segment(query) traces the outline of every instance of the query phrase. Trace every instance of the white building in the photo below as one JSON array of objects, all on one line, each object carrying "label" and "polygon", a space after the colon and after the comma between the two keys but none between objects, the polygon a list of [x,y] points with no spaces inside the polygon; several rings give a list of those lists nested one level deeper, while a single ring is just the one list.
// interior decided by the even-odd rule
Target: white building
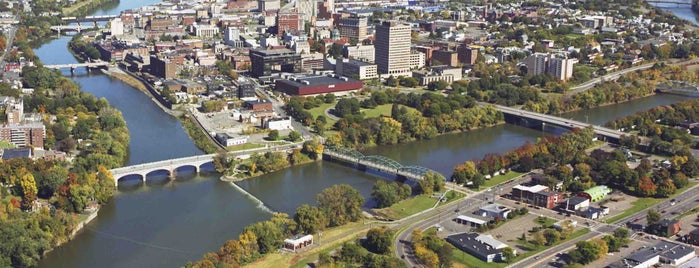
[{"label": "white building", "polygon": [[234,47],[243,47],[245,43],[241,40],[240,35],[240,29],[233,27],[229,27],[224,30],[224,40],[225,44]]},{"label": "white building", "polygon": [[264,128],[272,130],[282,130],[291,129],[291,118],[289,117],[286,117],[282,118],[271,118],[263,121],[264,123]]},{"label": "white building", "polygon": [[317,16],[317,1],[313,0],[296,0],[294,3],[305,23],[306,22],[310,22],[312,18],[313,17]]},{"label": "white building", "polygon": [[549,60],[548,69],[548,73],[552,74],[556,79],[562,81],[566,81],[572,77],[573,73],[573,67],[576,62],[577,64],[577,59],[573,59],[553,58],[553,57]]},{"label": "white building", "polygon": [[457,67],[443,66],[436,66],[426,71],[413,71],[413,77],[417,79],[422,86],[428,85],[429,83],[439,81],[444,81],[450,84],[463,78],[462,69]]},{"label": "white building", "polygon": [[110,31],[112,36],[121,35],[125,34],[124,33],[124,24],[121,18],[114,18],[110,23]]},{"label": "white building", "polygon": [[527,74],[532,75],[540,75],[545,73],[547,65],[549,58],[549,54],[543,53],[534,53],[526,58],[525,62],[527,67]]},{"label": "white building", "polygon": [[215,36],[219,33],[219,28],[215,26],[206,24],[201,25],[197,24],[193,25],[194,30],[194,34],[198,37],[203,38],[211,38]]},{"label": "white building", "polygon": [[377,65],[356,60],[352,59],[342,59],[336,61],[336,73],[345,76],[349,77],[353,77],[361,80],[378,78]]},{"label": "white building", "polygon": [[217,133],[215,137],[221,144],[227,147],[237,145],[243,144],[247,143],[249,137],[247,136],[236,136],[226,133]]},{"label": "white building", "polygon": [[410,69],[419,69],[425,67],[426,57],[424,53],[415,51],[410,54],[409,65]]},{"label": "white building", "polygon": [[356,46],[344,46],[342,54],[346,58],[355,59],[363,61],[370,63],[375,63],[375,49],[373,45],[358,45]]}]

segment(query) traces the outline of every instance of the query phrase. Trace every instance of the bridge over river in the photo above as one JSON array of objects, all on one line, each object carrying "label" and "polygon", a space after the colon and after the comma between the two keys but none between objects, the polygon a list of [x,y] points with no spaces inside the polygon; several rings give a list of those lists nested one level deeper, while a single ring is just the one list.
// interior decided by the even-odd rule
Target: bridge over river
[{"label": "bridge over river", "polygon": [[618,142],[622,135],[628,136],[634,134],[631,134],[605,127],[590,124],[578,121],[540,113],[504,106],[492,104],[480,103],[480,105],[490,105],[503,113],[506,117],[506,121],[513,122],[512,118],[518,118],[522,120],[525,125],[528,125],[529,121],[541,123],[542,125],[549,124],[570,129],[575,128],[585,128],[591,126],[596,134],[606,140],[614,142]]},{"label": "bridge over river", "polygon": [[72,73],[72,71],[76,68],[83,67],[90,69],[88,68],[108,67],[110,63],[109,62],[101,61],[96,61],[94,62],[77,63],[67,64],[60,64],[48,65],[44,65],[44,67],[51,69],[70,69]]},{"label": "bridge over river", "polygon": [[323,158],[326,160],[334,160],[348,164],[355,168],[365,171],[370,169],[394,176],[399,179],[407,179],[415,181],[422,180],[426,174],[431,172],[443,176],[439,173],[425,167],[412,165],[406,166],[392,159],[378,155],[365,155],[355,150],[349,148],[333,146],[326,146],[323,152]]}]

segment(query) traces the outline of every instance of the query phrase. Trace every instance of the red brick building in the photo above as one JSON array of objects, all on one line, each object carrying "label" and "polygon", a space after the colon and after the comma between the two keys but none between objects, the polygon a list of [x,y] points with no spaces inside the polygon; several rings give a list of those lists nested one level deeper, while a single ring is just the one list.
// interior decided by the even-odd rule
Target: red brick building
[{"label": "red brick building", "polygon": [[276,80],[275,90],[285,92],[291,95],[305,95],[324,94],[332,92],[340,92],[345,91],[358,90],[363,87],[363,82],[355,79],[336,75],[303,75],[285,79]]},{"label": "red brick building", "polygon": [[456,67],[459,65],[458,54],[456,51],[438,50],[436,50],[432,52],[432,66],[439,65],[446,65],[454,67]]},{"label": "red brick building", "polygon": [[279,11],[277,18],[277,34],[281,34],[292,30],[303,31],[303,18],[299,14],[296,9],[292,9],[288,11]]},{"label": "red brick building", "polygon": [[247,101],[244,103],[244,107],[251,110],[256,111],[254,112],[261,111],[272,111],[273,109],[272,103],[266,100],[259,100],[255,101]]},{"label": "red brick building", "polygon": [[554,191],[550,191],[548,187],[542,185],[528,186],[518,185],[513,188],[511,194],[513,199],[530,204],[537,206],[551,209],[563,200],[563,196],[561,193]]},{"label": "red brick building", "polygon": [[3,141],[10,142],[19,147],[29,146],[37,148],[44,148],[45,126],[41,123],[30,123],[32,124],[12,125],[7,125],[0,127],[0,140]]}]

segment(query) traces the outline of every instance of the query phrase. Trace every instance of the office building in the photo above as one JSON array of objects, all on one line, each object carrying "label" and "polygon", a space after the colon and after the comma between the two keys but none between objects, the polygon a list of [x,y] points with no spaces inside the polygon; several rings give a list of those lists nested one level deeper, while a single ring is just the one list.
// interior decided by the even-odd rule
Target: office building
[{"label": "office building", "polygon": [[281,6],[281,1],[279,0],[258,0],[258,9],[262,12],[279,10]]},{"label": "office building", "polygon": [[294,51],[287,49],[251,49],[249,52],[251,63],[251,71],[254,77],[267,76],[271,75],[273,71],[280,72],[300,72],[301,68],[301,56]]},{"label": "office building", "polygon": [[280,11],[277,16],[277,34],[281,34],[285,32],[294,31],[303,31],[303,19],[297,9],[293,8],[292,9]]},{"label": "office building", "polygon": [[462,45],[457,48],[458,57],[458,61],[463,64],[466,65],[474,65],[477,59],[478,55],[478,49],[470,47],[465,45]]},{"label": "office building", "polygon": [[285,79],[276,80],[275,85],[275,90],[284,92],[290,95],[307,95],[324,94],[334,92],[339,92],[355,90],[360,90],[363,86],[363,82],[355,79],[337,75],[329,74],[325,75],[299,75]]},{"label": "office building", "polygon": [[317,1],[315,0],[295,0],[295,6],[300,14],[303,21],[306,22],[310,22],[312,18],[316,16],[317,14]]},{"label": "office building", "polygon": [[363,17],[353,16],[346,18],[341,18],[338,26],[340,33],[340,37],[345,37],[359,41],[366,39],[367,33],[368,17]]},{"label": "office building", "polygon": [[377,67],[375,64],[368,63],[352,59],[348,59],[338,59],[336,63],[336,73],[343,76],[351,77],[362,80],[369,79],[373,79],[378,78]]},{"label": "office building", "polygon": [[432,67],[428,70],[413,71],[413,77],[419,81],[420,85],[425,86],[432,82],[443,81],[449,84],[462,79],[463,77],[461,68],[443,65],[441,66],[436,66]]},{"label": "office building", "polygon": [[234,47],[242,47],[244,46],[244,42],[240,39],[240,29],[239,29],[235,27],[229,27],[224,30],[224,40],[225,44]]},{"label": "office building", "polygon": [[355,46],[344,46],[342,53],[343,57],[353,59],[364,61],[370,63],[375,63],[375,47],[372,45],[357,45]]},{"label": "office building", "polygon": [[411,53],[410,49],[411,39],[411,26],[394,21],[386,21],[376,26],[375,43],[375,61],[381,74],[397,76],[411,76],[410,67]]},{"label": "office building", "polygon": [[206,24],[198,25],[200,24],[195,24],[193,25],[195,36],[202,38],[212,38],[216,36],[219,32],[219,31],[218,27],[211,25]]},{"label": "office building", "polygon": [[430,65],[445,65],[455,67],[459,66],[459,60],[458,53],[455,51],[441,50],[434,50],[436,51],[432,51],[432,64]]},{"label": "office building", "polygon": [[177,73],[177,65],[168,58],[161,58],[154,56],[150,56],[150,73],[157,77],[168,79],[175,78]]}]

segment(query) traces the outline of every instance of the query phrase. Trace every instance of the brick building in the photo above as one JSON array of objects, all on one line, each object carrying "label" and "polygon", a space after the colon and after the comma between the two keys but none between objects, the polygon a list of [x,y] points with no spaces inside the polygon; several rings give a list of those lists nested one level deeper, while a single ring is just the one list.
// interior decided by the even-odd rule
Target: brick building
[{"label": "brick building", "polygon": [[550,191],[547,186],[540,185],[530,186],[518,185],[513,188],[511,194],[513,199],[519,201],[534,205],[540,207],[548,208],[550,209],[554,207],[563,200],[563,196],[560,192]]},{"label": "brick building", "polygon": [[30,124],[25,124],[7,125],[0,127],[0,140],[3,141],[9,142],[19,147],[31,146],[37,148],[44,148],[45,126],[41,123],[32,123]]}]

